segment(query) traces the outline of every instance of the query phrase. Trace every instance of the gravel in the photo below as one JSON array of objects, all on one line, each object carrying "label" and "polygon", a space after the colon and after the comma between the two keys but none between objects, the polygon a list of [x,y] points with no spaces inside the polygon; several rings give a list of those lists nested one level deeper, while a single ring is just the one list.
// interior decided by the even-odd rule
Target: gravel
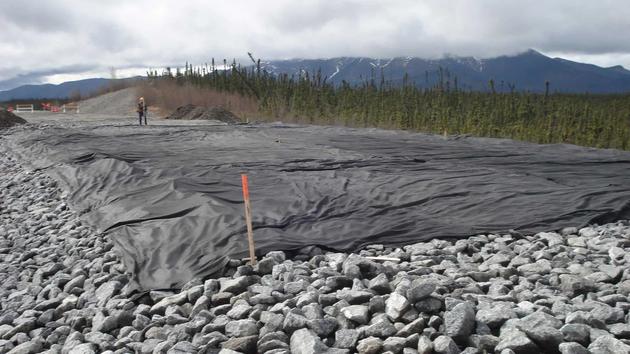
[{"label": "gravel", "polygon": [[[108,93],[84,100],[80,102],[80,112],[88,114],[99,114],[117,116],[136,116],[136,104],[138,97],[137,88],[131,87]],[[148,102],[149,106],[152,102]]]},{"label": "gravel", "polygon": [[[396,248],[373,244],[356,254],[331,253],[314,247],[302,250],[297,258],[279,251],[269,253],[254,267],[233,259],[224,277],[217,279],[195,279],[180,290],[158,290],[142,295],[128,292],[128,276],[111,241],[91,228],[70,207],[65,192],[43,171],[27,170],[0,137],[0,313],[0,352],[19,353],[124,353],[133,352],[156,353],[351,353],[502,353],[630,353],[630,271],[630,223],[626,221],[527,235],[515,233],[476,235],[460,240],[437,240]],[[376,261],[365,257],[391,256],[401,261]]]}]

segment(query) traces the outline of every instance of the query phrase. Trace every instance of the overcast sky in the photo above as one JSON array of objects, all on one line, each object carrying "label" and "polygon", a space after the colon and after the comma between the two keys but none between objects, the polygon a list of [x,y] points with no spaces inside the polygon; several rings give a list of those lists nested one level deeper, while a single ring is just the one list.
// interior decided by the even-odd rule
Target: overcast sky
[{"label": "overcast sky", "polygon": [[88,77],[110,77],[110,67],[115,67],[119,77],[145,73],[146,69],[183,65],[187,61],[201,64],[215,58],[244,58],[249,50],[262,59],[303,58],[323,58],[339,56],[393,57],[400,56],[441,57],[445,54],[465,56],[488,57],[513,54],[533,48],[547,54],[604,66],[621,65],[630,68],[630,6],[627,0],[567,1],[445,0],[329,0],[210,1],[206,0],[0,0],[0,91],[26,83],[57,82]]}]

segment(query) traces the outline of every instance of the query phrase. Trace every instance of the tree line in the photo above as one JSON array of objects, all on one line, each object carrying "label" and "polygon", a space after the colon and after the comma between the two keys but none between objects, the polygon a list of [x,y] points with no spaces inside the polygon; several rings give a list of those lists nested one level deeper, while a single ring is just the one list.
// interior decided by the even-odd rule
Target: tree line
[{"label": "tree line", "polygon": [[234,61],[217,63],[213,59],[211,63],[200,66],[186,65],[184,69],[167,69],[160,73],[153,71],[148,72],[149,82],[166,81],[240,95],[257,100],[260,118],[316,124],[337,124],[355,127],[372,127],[409,130],[442,134],[467,134],[475,136],[508,138],[539,143],[567,143],[593,147],[630,150],[630,94],[570,94],[549,92],[549,82],[543,83],[547,89],[544,93],[522,92],[517,91],[501,92],[494,91],[494,82],[489,82],[489,90],[485,92],[459,89],[456,78],[441,79],[432,87],[419,87],[405,75],[401,82],[386,81],[382,73],[365,79],[359,84],[344,82],[332,85],[320,71],[295,74],[273,74],[265,70],[258,59],[250,66],[241,66]]}]

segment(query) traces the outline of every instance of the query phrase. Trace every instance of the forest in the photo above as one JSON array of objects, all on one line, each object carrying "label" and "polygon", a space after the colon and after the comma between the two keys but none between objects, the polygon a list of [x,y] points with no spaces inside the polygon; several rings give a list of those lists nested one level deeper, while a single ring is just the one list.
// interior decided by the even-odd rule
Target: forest
[{"label": "forest", "polygon": [[[226,61],[197,66],[187,64],[182,70],[149,71],[147,85],[155,91],[157,87],[162,90],[161,97],[175,95],[175,91],[185,89],[189,96],[194,92],[231,97],[222,104],[249,118],[313,124],[399,129],[448,135],[467,135],[487,137],[507,138],[545,144],[564,143],[593,147],[630,150],[630,94],[568,94],[549,92],[549,82],[543,83],[548,89],[543,93],[524,92],[520,91],[498,92],[493,81],[489,81],[487,92],[458,89],[457,79],[440,74],[440,81],[431,87],[420,87],[405,76],[401,82],[393,83],[385,79],[382,73],[373,73],[360,84],[351,85],[346,82],[336,85],[330,84],[320,72],[303,72],[298,75],[269,74],[253,56],[254,65],[246,66]],[[186,96],[179,95],[179,104],[186,104]]]}]

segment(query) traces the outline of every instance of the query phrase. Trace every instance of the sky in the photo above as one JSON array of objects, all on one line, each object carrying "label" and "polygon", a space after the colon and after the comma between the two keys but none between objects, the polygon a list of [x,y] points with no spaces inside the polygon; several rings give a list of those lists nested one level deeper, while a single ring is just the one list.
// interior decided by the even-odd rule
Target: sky
[{"label": "sky", "polygon": [[630,7],[627,0],[556,0],[552,1],[462,0],[270,0],[260,1],[232,0],[228,1],[194,0],[0,0],[0,91],[29,83],[54,83],[91,77],[125,77],[145,74],[147,69],[182,66],[187,62],[203,64],[212,58],[246,60],[247,51],[262,59],[323,58],[350,56],[385,58],[400,56],[435,58],[450,55],[482,58],[516,54],[531,48],[550,56],[607,66],[620,65],[630,69]]}]

